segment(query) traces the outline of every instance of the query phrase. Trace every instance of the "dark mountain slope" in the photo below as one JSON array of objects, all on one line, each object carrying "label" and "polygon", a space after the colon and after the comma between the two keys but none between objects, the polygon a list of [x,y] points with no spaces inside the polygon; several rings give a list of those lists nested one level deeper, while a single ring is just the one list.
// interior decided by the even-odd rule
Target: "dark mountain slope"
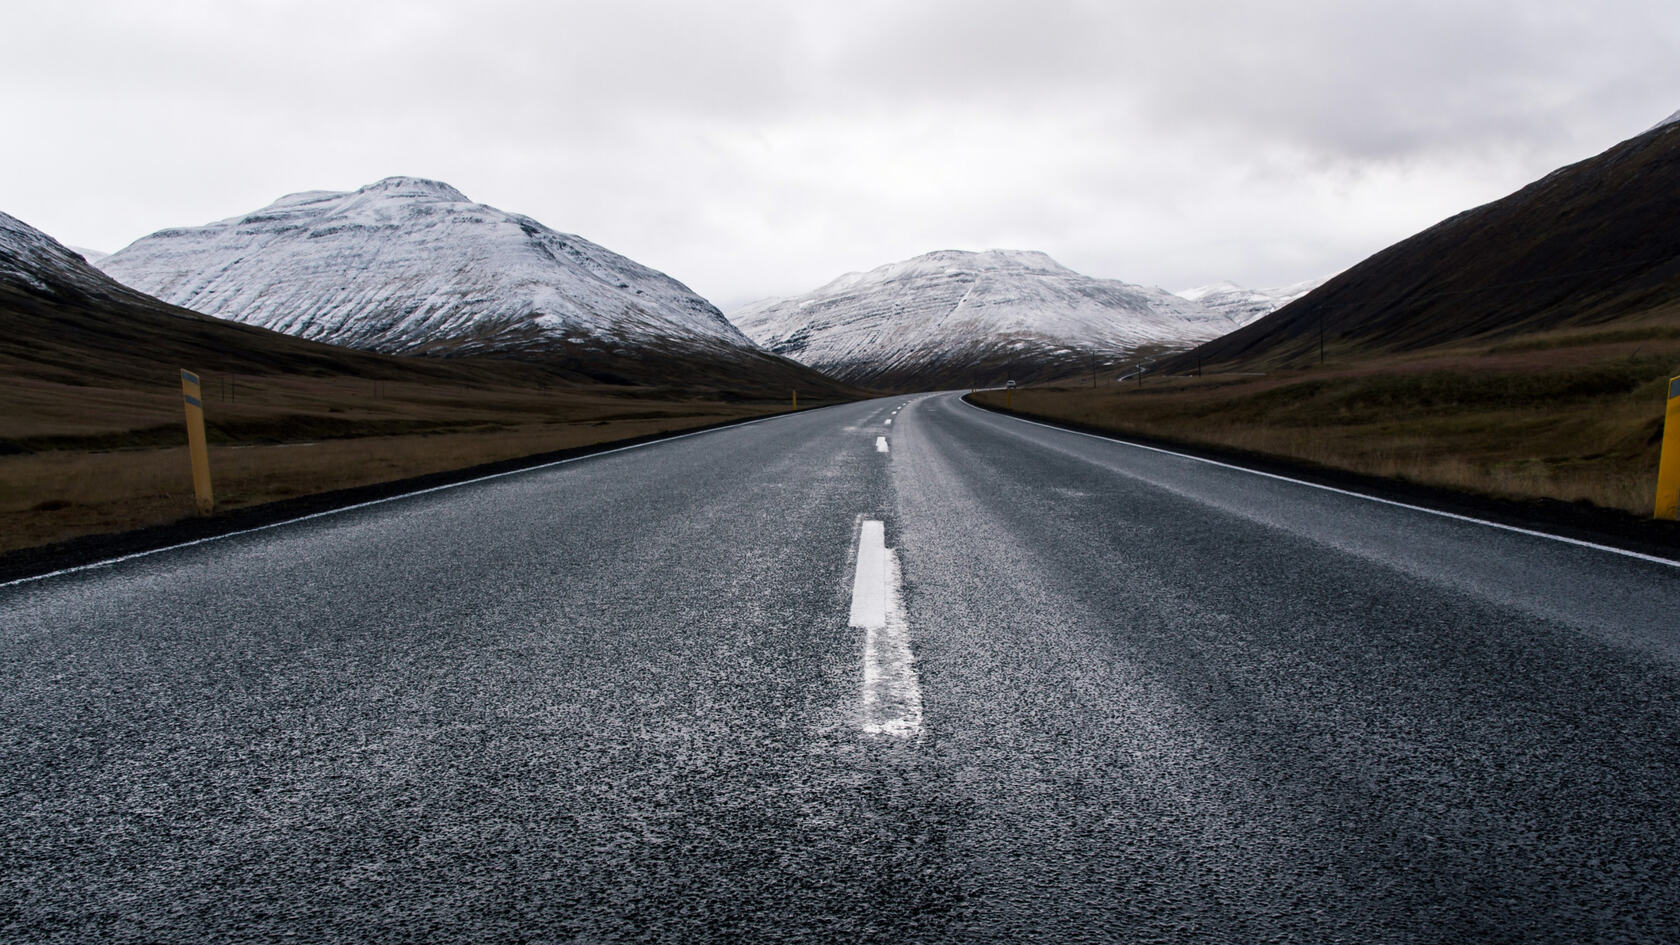
[{"label": "dark mountain slope", "polygon": [[1168,372],[1203,363],[1317,358],[1321,329],[1326,346],[1339,354],[1408,351],[1476,337],[1495,338],[1552,329],[1643,319],[1680,319],[1680,124],[1668,124],[1628,140],[1595,157],[1563,168],[1501,200],[1461,213],[1367,259],[1279,311],[1164,364]]}]

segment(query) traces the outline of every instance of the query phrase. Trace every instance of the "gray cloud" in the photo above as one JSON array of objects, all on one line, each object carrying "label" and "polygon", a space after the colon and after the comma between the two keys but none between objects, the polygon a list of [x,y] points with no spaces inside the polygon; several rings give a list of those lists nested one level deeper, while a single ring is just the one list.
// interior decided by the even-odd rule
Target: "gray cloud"
[{"label": "gray cloud", "polygon": [[1680,23],[1667,0],[1568,6],[1484,0],[1404,3],[1016,2],[685,3],[632,0],[612,3],[316,2],[31,5],[8,13],[11,52],[0,65],[0,101],[15,132],[0,156],[0,207],[73,243],[113,249],[153,229],[231,216],[298,189],[353,187],[395,172],[442,177],[476,198],[575,231],[672,273],[722,304],[806,289],[839,273],[938,248],[1036,247],[1092,273],[1177,287],[1224,278],[1269,285],[1328,273],[1461,208],[1496,197],[1564,163],[1586,157],[1680,108]]}]

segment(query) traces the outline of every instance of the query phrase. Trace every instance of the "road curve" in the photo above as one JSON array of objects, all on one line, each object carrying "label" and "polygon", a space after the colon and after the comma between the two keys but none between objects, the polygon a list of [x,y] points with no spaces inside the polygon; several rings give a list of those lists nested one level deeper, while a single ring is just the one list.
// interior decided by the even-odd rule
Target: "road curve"
[{"label": "road curve", "polygon": [[839,406],[594,457],[0,589],[0,940],[54,942],[328,941],[1431,942],[1673,941],[1680,898],[1680,570],[1656,563],[1397,507],[983,412],[945,394]]}]

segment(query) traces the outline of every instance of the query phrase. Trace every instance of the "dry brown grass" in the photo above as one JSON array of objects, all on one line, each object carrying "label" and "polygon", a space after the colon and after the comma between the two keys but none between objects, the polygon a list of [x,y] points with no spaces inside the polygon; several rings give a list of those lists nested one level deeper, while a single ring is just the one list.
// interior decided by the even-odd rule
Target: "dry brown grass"
[{"label": "dry brown grass", "polygon": [[[210,458],[218,510],[229,510],[291,497],[396,480],[552,451],[674,431],[754,415],[761,411],[740,408],[703,411],[671,418],[534,425],[490,432],[348,438],[305,443],[211,447]],[[53,451],[0,458],[0,551],[25,548],[82,535],[105,533],[176,521],[195,514],[186,448],[176,447],[106,451]]]},{"label": "dry brown grass", "polygon": [[[786,403],[682,399],[668,391],[631,388],[523,385],[451,385],[291,376],[225,378],[206,374],[203,387],[211,439],[211,466],[219,512],[267,502],[784,411]],[[83,387],[24,380],[0,392],[0,439],[31,451],[0,456],[0,552],[176,521],[195,515],[178,388],[136,389]]]},{"label": "dry brown grass", "polygon": [[[1658,325],[1653,331],[1539,336],[1526,343],[1441,350],[1258,376],[1147,378],[1143,388],[1110,384],[1108,389],[1028,388],[1013,393],[1016,411],[1113,431],[1252,452],[1362,473],[1506,498],[1579,501],[1646,515],[1652,502],[1668,376],[1680,373],[1680,343],[1672,330]],[[979,399],[1002,406],[1002,392],[985,392]]]}]

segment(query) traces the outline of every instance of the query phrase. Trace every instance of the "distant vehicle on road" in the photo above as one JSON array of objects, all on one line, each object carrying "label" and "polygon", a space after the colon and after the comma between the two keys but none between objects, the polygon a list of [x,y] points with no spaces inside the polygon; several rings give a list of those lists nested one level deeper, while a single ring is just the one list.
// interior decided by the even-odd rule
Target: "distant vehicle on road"
[{"label": "distant vehicle on road", "polygon": [[1006,389],[1014,389],[1016,386],[1016,382],[1013,380],[1008,380],[1006,383]]}]

